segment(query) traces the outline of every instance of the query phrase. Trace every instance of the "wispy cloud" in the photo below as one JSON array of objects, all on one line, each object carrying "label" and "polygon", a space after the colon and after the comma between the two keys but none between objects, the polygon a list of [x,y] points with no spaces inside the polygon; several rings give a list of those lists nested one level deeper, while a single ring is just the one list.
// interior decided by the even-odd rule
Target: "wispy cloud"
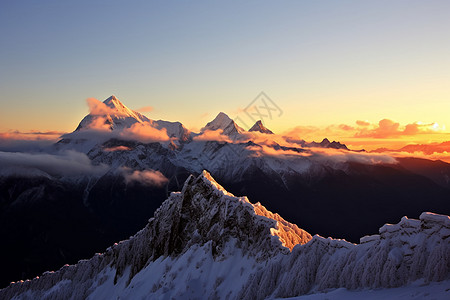
[{"label": "wispy cloud", "polygon": [[303,139],[307,139],[312,137],[316,137],[322,135],[323,137],[324,129],[316,126],[297,126],[285,132],[283,135],[289,138],[294,139],[299,139],[297,138]]},{"label": "wispy cloud", "polygon": [[89,111],[91,115],[98,116],[112,114],[118,115],[116,114],[120,113],[116,110],[111,108],[102,102],[98,100],[95,98],[87,98],[86,101],[89,108]]},{"label": "wispy cloud", "polygon": [[394,157],[384,154],[357,152],[353,152],[344,150],[317,148],[310,148],[304,152],[298,152],[291,150],[274,149],[273,147],[264,145],[262,146],[251,146],[246,148],[255,152],[257,156],[265,155],[278,157],[278,158],[291,160],[294,157],[304,157],[310,159],[308,160],[317,161],[327,164],[338,164],[350,162],[355,162],[367,164],[393,164],[397,163]]},{"label": "wispy cloud", "polygon": [[25,132],[23,132],[15,130],[16,131],[0,132],[0,139],[5,140],[7,139],[12,140],[54,140],[58,138],[62,135],[66,133],[67,132],[57,131],[41,131],[33,130]]},{"label": "wispy cloud", "polygon": [[379,121],[378,125],[377,125],[372,128],[364,128],[355,133],[355,137],[368,138],[368,137],[381,139],[384,138],[393,138],[405,136],[409,136],[427,133],[431,133],[439,131],[441,129],[437,123],[424,124],[417,122],[409,124],[403,127],[399,123],[389,119],[384,119]]},{"label": "wispy cloud", "polygon": [[357,120],[356,123],[358,126],[369,126],[370,124],[371,123],[367,121]]},{"label": "wispy cloud", "polygon": [[114,147],[104,148],[103,151],[107,152],[124,151],[130,151],[131,149],[131,148],[124,146],[118,146]]},{"label": "wispy cloud", "polygon": [[7,132],[0,133],[0,151],[17,152],[21,152],[40,151],[49,147],[59,139],[65,133],[58,131],[45,131],[47,132],[37,131],[22,132],[18,131],[9,131]]},{"label": "wispy cloud", "polygon": [[108,170],[108,167],[104,165],[92,165],[91,161],[85,154],[73,151],[66,151],[59,154],[49,154],[37,153],[33,154],[29,153],[22,153],[0,152],[0,164],[2,167],[1,175],[21,174],[19,175],[34,176],[38,170],[43,174],[47,174],[53,176],[67,176],[90,175],[98,175],[102,174]]},{"label": "wispy cloud", "polygon": [[126,183],[129,184],[135,183],[137,182],[149,186],[155,186],[160,187],[167,183],[168,179],[159,171],[151,170],[143,170],[143,171],[128,169],[130,168],[123,167],[121,170],[124,177]]},{"label": "wispy cloud", "polygon": [[138,123],[133,124],[130,128],[126,128],[121,131],[119,135],[122,138],[128,140],[134,140],[139,141],[144,143],[169,141],[169,138],[167,134],[167,130],[164,128],[160,130],[152,126],[152,124],[148,122]]},{"label": "wispy cloud", "polygon": [[74,139],[85,139],[101,141],[105,141],[112,138],[116,138],[126,140],[131,140],[138,141],[143,143],[160,142],[168,141],[169,139],[166,128],[156,129],[151,122],[136,123],[127,128],[123,128],[111,130],[110,124],[105,116],[96,116],[91,124],[87,127],[69,134],[64,135],[63,138]]},{"label": "wispy cloud", "polygon": [[393,157],[401,158],[402,157],[409,157],[422,158],[432,160],[441,160],[450,163],[450,151],[435,152],[431,153],[427,153],[423,151],[407,151],[387,150],[381,153],[384,155],[387,155]]},{"label": "wispy cloud", "polygon": [[356,120],[356,126],[347,124],[333,124],[325,127],[313,126],[298,126],[286,131],[283,135],[292,140],[320,140],[326,137],[332,139],[343,139],[347,138],[366,139],[387,139],[407,137],[418,136],[426,134],[442,133],[446,128],[436,123],[426,123],[416,122],[404,125],[389,119],[383,119],[374,125],[368,121]]},{"label": "wispy cloud", "polygon": [[227,135],[223,135],[223,130],[219,129],[220,130],[211,131],[213,130],[207,130],[205,131],[201,134],[195,137],[194,138],[195,141],[210,141],[227,142],[231,143],[232,142]]}]

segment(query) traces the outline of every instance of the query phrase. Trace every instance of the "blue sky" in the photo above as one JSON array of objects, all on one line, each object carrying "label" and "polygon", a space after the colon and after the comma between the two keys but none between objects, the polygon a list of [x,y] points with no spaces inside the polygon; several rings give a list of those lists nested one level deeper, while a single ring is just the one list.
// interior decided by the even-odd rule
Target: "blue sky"
[{"label": "blue sky", "polygon": [[359,119],[374,122],[386,117],[406,124],[417,121],[449,123],[450,99],[450,40],[448,32],[450,25],[450,1],[298,1],[191,1],[72,1],[45,1],[1,1],[0,6],[0,104],[0,130],[73,130],[81,118],[87,113],[86,98],[93,97],[103,100],[113,93],[133,110],[148,105],[155,109],[146,115],[155,119],[178,120],[193,128],[199,128],[222,110],[234,118],[261,91],[265,91],[284,111],[283,117],[269,121],[270,128],[280,131],[299,125],[322,125],[354,122]]}]

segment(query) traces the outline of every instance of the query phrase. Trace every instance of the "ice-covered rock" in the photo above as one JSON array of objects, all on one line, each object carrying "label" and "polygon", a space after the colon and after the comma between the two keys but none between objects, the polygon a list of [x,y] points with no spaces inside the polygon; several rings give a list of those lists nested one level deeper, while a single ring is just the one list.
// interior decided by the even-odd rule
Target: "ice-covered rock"
[{"label": "ice-covered rock", "polygon": [[[311,238],[310,234],[285,220],[278,215],[267,211],[262,205],[250,203],[246,197],[236,197],[229,193],[214,180],[206,170],[200,176],[188,178],[181,192],[173,193],[156,212],[145,228],[128,240],[108,248],[106,252],[72,266],[66,266],[56,272],[44,273],[39,279],[13,284],[0,292],[0,296],[8,298],[15,296],[21,299],[31,298],[36,299],[67,298],[77,299],[89,297],[93,293],[97,296],[106,293],[103,298],[109,298],[113,295],[125,295],[135,286],[154,281],[154,285],[144,296],[150,298],[164,294],[182,296],[191,291],[188,283],[210,287],[202,292],[203,296],[213,296],[219,285],[228,287],[222,292],[235,295],[251,273],[274,257],[288,254],[294,245],[307,243]],[[167,287],[174,283],[172,276],[179,276],[184,279],[176,289]],[[209,273],[214,267],[223,270],[216,273]],[[179,265],[176,270],[172,270],[173,265]]]},{"label": "ice-covered rock", "polygon": [[335,288],[359,289],[364,288],[390,288],[404,286],[421,279],[426,283],[450,279],[450,225],[448,216],[427,213],[422,214],[419,220],[412,220],[405,217],[397,224],[388,224],[380,228],[380,235],[368,236],[361,239],[361,244],[352,244],[342,240],[325,239],[316,235],[307,245],[299,245],[294,248],[291,254],[273,261],[265,268],[255,273],[241,292],[240,297],[252,299],[264,299],[268,297],[291,297],[319,291],[324,291]]}]

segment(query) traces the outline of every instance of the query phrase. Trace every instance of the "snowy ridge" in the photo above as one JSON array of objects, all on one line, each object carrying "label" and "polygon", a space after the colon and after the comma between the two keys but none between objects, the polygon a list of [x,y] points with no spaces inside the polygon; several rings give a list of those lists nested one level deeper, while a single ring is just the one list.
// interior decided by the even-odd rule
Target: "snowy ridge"
[{"label": "snowy ridge", "polygon": [[0,292],[0,298],[13,299],[102,299],[131,298],[153,299],[157,298],[238,299],[260,299],[297,296],[340,288],[359,289],[389,288],[441,281],[443,285],[450,285],[450,217],[424,212],[418,221],[404,217],[398,224],[381,226],[379,235],[363,237],[360,245],[341,240],[311,235],[265,209],[262,205],[250,203],[246,197],[235,197],[214,180],[208,172],[204,171],[197,178],[190,176],[186,181],[181,192],[172,193],[156,212],[145,228],[129,239],[113,245],[105,252],[71,266],[66,265],[57,272],[47,272],[38,278],[12,284]]},{"label": "snowy ridge", "polygon": [[182,142],[186,142],[191,139],[191,133],[182,123],[178,122],[173,122],[161,120],[158,120],[153,122],[156,128],[160,130],[164,128],[167,130],[167,135],[171,138],[175,138]]},{"label": "snowy ridge", "polygon": [[[250,273],[266,261],[276,256],[289,253],[293,243],[307,243],[311,238],[310,234],[287,222],[279,216],[269,212],[260,204],[252,205],[246,197],[235,197],[220,186],[205,170],[200,176],[188,178],[181,192],[173,193],[155,213],[154,218],[150,219],[146,227],[131,238],[107,249],[105,253],[96,255],[91,260],[82,260],[76,265],[64,267],[56,272],[47,272],[37,279],[13,284],[0,292],[0,296],[8,298],[16,296],[20,299],[34,299],[71,298],[76,299],[88,297],[92,293],[103,289],[110,290],[113,285],[119,294],[140,280],[149,281],[148,277],[141,279],[142,274],[156,272],[164,264],[161,282],[156,283],[151,292],[147,291],[147,297],[168,293],[167,287],[174,278],[165,278],[168,266],[184,260],[193,261],[195,256],[197,260],[194,269],[193,264],[183,265],[175,273],[181,273],[192,268],[192,272],[202,273],[213,265],[223,265],[228,269],[226,274],[207,275],[200,284],[205,287],[212,285],[205,293],[211,293],[224,282],[238,278],[241,286],[245,283]],[[224,278],[229,272],[237,274],[235,278]],[[231,294],[239,292],[234,282],[233,291],[227,290]],[[185,294],[188,290],[181,290],[179,296]],[[248,268],[241,267],[244,261]],[[210,262],[202,267],[206,260]],[[231,266],[229,261],[236,261]]]},{"label": "snowy ridge", "polygon": [[[202,129],[202,132],[219,130],[233,142],[201,141],[194,139],[199,134],[191,132],[179,122],[172,122],[160,120],[154,121],[128,108],[113,95],[102,103],[108,107],[107,114],[89,114],[83,119],[75,132],[65,135],[55,146],[56,151],[71,149],[87,154],[94,163],[103,163],[109,165],[143,169],[151,168],[159,170],[168,177],[172,176],[174,166],[192,173],[199,173],[205,168],[218,177],[225,178],[236,178],[238,182],[249,169],[260,169],[265,174],[283,180],[283,177],[293,174],[310,176],[320,174],[326,166],[322,162],[318,163],[306,156],[291,156],[289,160],[287,155],[275,156],[262,154],[261,146],[250,141],[246,142],[251,135],[238,125],[224,113],[220,113]],[[138,140],[134,143],[127,139],[127,134],[120,134],[122,130],[132,127],[139,122],[158,130],[165,130],[170,141],[158,142],[170,151],[153,151],[158,147],[146,141]],[[94,130],[89,133],[90,126],[99,123],[107,127],[111,134],[99,134]],[[272,147],[280,153],[284,151],[300,152],[307,151],[300,148],[289,148],[280,146]],[[253,127],[262,132],[271,133],[259,120]],[[119,145],[125,150],[115,153],[106,149],[118,149]]]},{"label": "snowy ridge", "polygon": [[308,293],[343,287],[348,289],[369,288],[390,288],[404,286],[420,279],[426,283],[450,279],[450,226],[449,217],[430,213],[423,213],[418,221],[402,218],[400,223],[393,225],[385,225],[380,230],[380,236],[364,237],[359,245],[352,244],[342,240],[326,239],[316,235],[311,241],[305,245],[295,247],[290,255],[281,258],[273,261],[267,267],[253,275],[248,284],[241,292],[240,298],[264,299],[268,297],[290,297],[302,295]]}]

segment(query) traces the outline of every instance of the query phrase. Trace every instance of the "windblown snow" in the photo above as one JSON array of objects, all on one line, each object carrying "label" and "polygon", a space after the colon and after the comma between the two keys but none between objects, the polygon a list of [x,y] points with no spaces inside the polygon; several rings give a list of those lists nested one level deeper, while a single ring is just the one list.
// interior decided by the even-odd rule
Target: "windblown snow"
[{"label": "windblown snow", "polygon": [[55,272],[47,272],[35,279],[14,283],[0,291],[0,298],[5,299],[173,299],[257,299],[290,297],[330,291],[345,288],[350,290],[363,289],[406,287],[420,281],[424,285],[440,285],[440,295],[450,296],[450,220],[448,216],[423,213],[418,220],[402,219],[397,225],[385,225],[380,230],[380,235],[361,238],[361,244],[352,244],[343,240],[327,239],[310,234],[269,211],[259,204],[253,204],[245,197],[237,197],[227,191],[214,180],[208,172],[204,171],[196,179],[192,176],[187,179],[181,192],[173,193],[156,212],[145,228],[129,239],[112,246],[105,252],[71,266],[67,265]]}]

